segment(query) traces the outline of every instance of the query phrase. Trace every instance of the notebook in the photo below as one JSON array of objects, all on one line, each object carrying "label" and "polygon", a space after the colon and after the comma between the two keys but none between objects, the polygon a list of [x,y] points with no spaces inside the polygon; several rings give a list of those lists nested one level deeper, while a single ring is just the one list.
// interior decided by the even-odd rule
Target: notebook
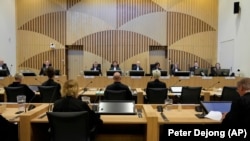
[{"label": "notebook", "polygon": [[182,87],[174,86],[175,87],[170,87],[170,91],[173,93],[181,93],[182,91]]},{"label": "notebook", "polygon": [[104,100],[99,102],[98,111],[99,114],[110,115],[132,115],[136,114],[135,109],[135,102],[130,100]]},{"label": "notebook", "polygon": [[204,108],[205,112],[205,113],[209,113],[211,111],[218,111],[222,113],[229,112],[231,107],[231,103],[233,102],[229,101],[211,101],[207,102],[201,101],[201,106]]}]

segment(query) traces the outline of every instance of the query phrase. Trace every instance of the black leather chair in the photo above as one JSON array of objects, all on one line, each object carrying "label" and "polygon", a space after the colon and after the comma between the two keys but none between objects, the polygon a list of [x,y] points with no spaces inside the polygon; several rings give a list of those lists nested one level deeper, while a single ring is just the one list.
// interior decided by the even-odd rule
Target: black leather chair
[{"label": "black leather chair", "polygon": [[185,104],[199,104],[201,99],[200,96],[202,88],[203,87],[183,87],[182,90],[180,98],[180,103]]},{"label": "black leather chair", "polygon": [[57,88],[56,86],[38,86],[38,87],[40,94],[40,102],[45,103],[50,103],[55,101],[56,100],[57,100],[56,96],[56,92]]},{"label": "black leather chair", "polygon": [[90,130],[88,122],[89,122],[89,115],[87,111],[83,111],[79,112],[47,112],[48,122],[49,120],[50,129],[51,141],[90,141]]},{"label": "black leather chair", "polygon": [[6,95],[7,95],[7,102],[17,102],[17,96],[20,95],[25,95],[24,91],[24,87],[4,87]]},{"label": "black leather chair", "polygon": [[105,90],[104,95],[104,100],[131,100],[127,98],[127,95],[125,90]]},{"label": "black leather chair", "polygon": [[167,99],[168,89],[166,88],[148,88],[146,91],[147,98],[148,104],[164,104],[165,102],[166,97]]},{"label": "black leather chair", "polygon": [[238,100],[236,99],[240,98],[240,96],[237,91],[237,87],[224,86],[222,92],[220,99],[222,101],[229,101]]}]

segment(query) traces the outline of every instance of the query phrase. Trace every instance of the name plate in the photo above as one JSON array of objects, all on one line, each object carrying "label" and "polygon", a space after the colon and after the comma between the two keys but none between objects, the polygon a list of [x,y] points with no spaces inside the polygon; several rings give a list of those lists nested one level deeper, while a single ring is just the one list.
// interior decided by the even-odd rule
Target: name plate
[{"label": "name plate", "polygon": [[171,77],[167,76],[161,76],[160,79],[169,79]]},{"label": "name plate", "polygon": [[131,76],[132,79],[141,79],[143,77],[141,76]]},{"label": "name plate", "polygon": [[225,77],[225,79],[235,79],[235,77]]},{"label": "name plate", "polygon": [[186,77],[182,76],[184,77],[179,77],[179,79],[190,79],[190,77]]},{"label": "name plate", "polygon": [[95,78],[95,76],[84,76],[84,78]]},{"label": "name plate", "polygon": [[213,77],[202,77],[202,79],[213,79]]}]

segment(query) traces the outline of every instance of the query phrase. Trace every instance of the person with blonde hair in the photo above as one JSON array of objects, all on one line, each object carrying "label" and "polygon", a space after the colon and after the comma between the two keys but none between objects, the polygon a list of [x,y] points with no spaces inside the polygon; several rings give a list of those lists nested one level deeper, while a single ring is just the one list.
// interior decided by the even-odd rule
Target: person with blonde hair
[{"label": "person with blonde hair", "polygon": [[[55,101],[54,103],[53,112],[70,112],[87,111],[89,114],[89,124],[90,130],[96,129],[97,130],[102,124],[102,120],[100,119],[100,115],[95,113],[93,110],[91,110],[86,102],[84,102],[77,98],[79,90],[78,82],[75,80],[72,79],[68,80],[64,83],[62,91],[62,98]],[[94,130],[92,134],[95,134],[96,131]]]}]

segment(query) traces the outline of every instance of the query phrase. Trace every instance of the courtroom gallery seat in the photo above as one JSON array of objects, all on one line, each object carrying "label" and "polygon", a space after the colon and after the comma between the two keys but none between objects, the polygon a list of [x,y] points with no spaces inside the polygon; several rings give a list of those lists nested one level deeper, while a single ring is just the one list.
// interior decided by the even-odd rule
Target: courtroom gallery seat
[{"label": "courtroom gallery seat", "polygon": [[41,99],[40,102],[45,103],[50,103],[55,101],[56,99],[57,101],[56,97],[56,93],[55,95],[57,87],[55,86],[38,86],[38,87],[40,94]]},{"label": "courtroom gallery seat", "polygon": [[79,112],[47,112],[47,115],[49,123],[50,129],[51,141],[90,141],[90,130],[88,122],[89,122],[89,116],[87,111],[83,111]]},{"label": "courtroom gallery seat", "polygon": [[229,101],[238,100],[236,99],[240,98],[240,96],[237,91],[237,87],[224,86],[222,92],[220,99],[222,101]]},{"label": "courtroom gallery seat", "polygon": [[24,92],[24,88],[22,87],[4,87],[6,95],[7,95],[7,102],[17,102],[17,96],[20,95],[25,95]]},{"label": "courtroom gallery seat", "polygon": [[166,97],[167,99],[168,90],[167,88],[149,88],[146,90],[147,100],[149,104],[164,104],[165,102]]},{"label": "courtroom gallery seat", "polygon": [[125,90],[105,90],[104,96],[104,100],[130,100],[127,98],[126,91]]},{"label": "courtroom gallery seat", "polygon": [[199,104],[200,102],[200,98],[201,100],[200,96],[202,88],[203,87],[182,87],[182,90],[180,98],[180,103],[185,104]]}]

